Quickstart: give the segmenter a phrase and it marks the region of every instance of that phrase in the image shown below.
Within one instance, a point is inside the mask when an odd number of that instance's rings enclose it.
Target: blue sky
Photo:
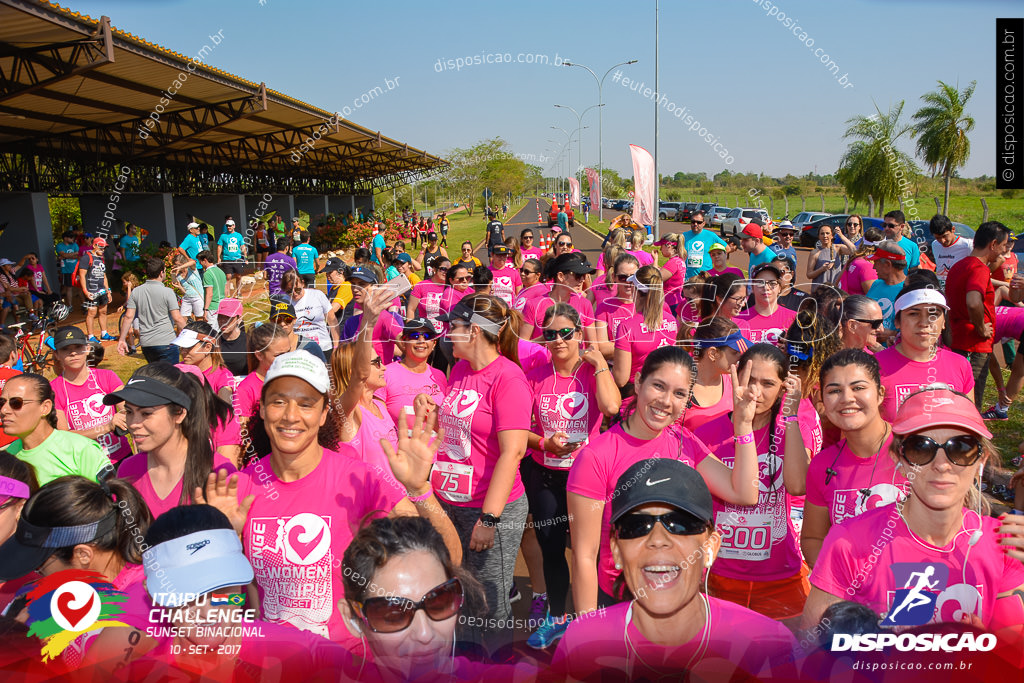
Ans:
[[[636,57],[640,63],[622,68],[622,75],[654,89],[654,0],[569,2],[452,0],[436,3],[402,0],[350,1],[243,0],[143,2],[124,0],[67,0],[71,9],[96,17],[110,15],[113,25],[185,54],[193,54],[220,29],[225,39],[210,56],[210,64],[331,111],[351,109],[350,120],[436,154],[492,136],[504,137],[515,152],[552,173],[553,163],[540,161],[561,151],[566,135],[549,127],[576,128],[576,117],[555,103],[583,109],[597,103],[597,82],[582,69],[554,65],[556,58],[586,64],[600,75],[613,64]],[[816,2],[801,0],[661,0],[660,88],[666,102],[698,122],[704,131],[689,132],[692,121],[678,118],[665,106],[660,113],[659,171],[762,172],[773,175],[834,172],[846,145],[842,138],[846,119],[906,99],[905,120],[918,108],[920,95],[936,87],[936,80],[978,84],[968,110],[977,120],[965,177],[995,173],[995,17],[1020,14],[1024,4],[1010,1],[863,0]],[[655,103],[608,77],[604,86],[604,165],[631,177],[628,143],[653,148]],[[583,116],[582,163],[596,166],[598,155],[598,111]],[[356,108],[354,102],[387,79],[398,85]],[[445,61],[478,57],[493,62],[446,69]],[[835,76],[819,58],[825,55],[840,68]],[[571,165],[577,164],[577,145],[573,144]],[[913,140],[902,145],[912,154]]]

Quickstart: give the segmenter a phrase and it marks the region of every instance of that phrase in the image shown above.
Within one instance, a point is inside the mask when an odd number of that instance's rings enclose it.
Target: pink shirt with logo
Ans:
[[[284,482],[275,475],[268,455],[247,467],[238,491],[239,498],[256,495],[243,530],[243,547],[255,573],[262,616],[267,621],[282,623],[338,641],[343,640],[348,632],[336,604],[344,597],[343,576],[339,568],[345,550],[368,515],[385,516],[404,496],[368,467],[348,444],[340,444],[338,452],[326,449],[314,470],[299,480]]]
[[[876,353],[875,357],[879,364],[885,395],[880,411],[883,420],[892,423],[895,419],[900,404],[911,394],[930,383],[941,382],[951,385],[955,390],[973,396],[974,379],[969,360],[945,348],[939,347],[933,359],[925,362],[912,361],[900,352],[897,346],[893,346]]]
[[[543,297],[550,294],[550,284],[546,283],[537,283],[537,284],[520,290],[512,306],[517,310],[522,313],[530,301],[538,297]]]
[[[672,256],[666,263],[662,265],[662,269],[668,270],[673,274],[663,283],[666,304],[673,307],[682,301],[682,287],[685,282],[686,265],[682,258],[678,256]]]
[[[613,343],[618,337],[621,323],[633,317],[636,313],[634,304],[632,300],[621,299],[617,297],[609,297],[598,305],[595,315],[596,321],[605,323],[608,337]]]
[[[452,370],[447,394],[439,409],[439,426],[444,429],[444,439],[440,446],[431,478],[436,494],[447,502],[460,507],[482,507],[491,478],[500,455],[499,432],[509,430],[530,430],[532,395],[523,370],[510,360],[500,356],[478,371],[473,371],[468,362],[460,360]],[[507,502],[515,501],[525,493],[517,467],[513,485]]]
[[[714,497],[715,523],[722,536],[722,545],[711,572],[727,578],[767,582],[792,577],[800,571],[802,560],[799,545],[799,536],[790,517],[791,502],[783,481],[783,467],[785,436],[785,425],[780,412],[775,424],[774,435],[770,437],[768,425],[753,432],[758,454],[759,484],[759,502],[754,506],[735,505]],[[735,460],[734,426],[729,418],[724,415],[696,429],[695,435],[708,444],[715,455],[731,468]],[[813,442],[813,419],[806,412],[798,411],[798,425],[807,449]]]
[[[889,454],[892,437],[891,431],[879,451],[874,456],[867,458],[858,457],[847,446],[845,439],[825,449],[811,461],[808,472],[806,500],[814,505],[828,509],[831,524],[835,525],[868,511],[904,499],[907,481]],[[828,469],[835,471],[835,475],[829,476]]]
[[[598,581],[600,589],[608,595],[613,595],[615,578],[622,572],[615,570],[610,548],[611,518],[611,501],[620,476],[634,464],[650,459],[662,458],[679,460],[695,468],[711,451],[705,443],[687,430],[680,430],[674,426],[663,431],[661,435],[651,440],[643,440],[627,434],[620,422],[594,438],[578,453],[569,474],[566,491],[603,503],[600,549],[598,563]]]
[[[878,277],[871,263],[862,257],[859,257],[852,260],[843,271],[840,277],[840,288],[849,294],[864,295],[863,283],[876,280]]]
[[[264,378],[260,376],[255,372],[251,372],[237,385],[233,397],[238,417],[243,418],[250,418],[254,416],[258,413],[259,401],[264,382]]]
[[[616,333],[615,342],[615,350],[622,350],[631,352],[630,381],[634,381],[641,369],[648,354],[658,348],[675,344],[678,331],[678,323],[667,308],[663,310],[662,324],[656,330],[650,330],[641,314],[637,313],[620,324]]]
[[[994,338],[995,342],[1015,341],[1020,339],[1024,334],[1024,307],[1012,307],[998,306],[995,308],[996,320],[994,327]]]
[[[600,433],[603,417],[596,398],[596,379],[593,366],[583,361],[573,375],[565,376],[556,373],[552,365],[539,365],[526,375],[533,394],[533,407],[534,425],[532,431],[548,438],[559,432],[566,433],[569,442],[579,442],[581,447]],[[567,470],[571,467],[576,451],[563,458],[553,453],[529,449],[530,454],[538,464],[552,469]]]
[[[540,339],[542,335],[541,331],[546,310],[556,303],[548,296],[534,298],[529,301],[523,311],[524,321],[534,326],[532,340]],[[580,313],[581,325],[586,326],[592,325],[594,321],[593,307],[590,301],[583,296],[574,292],[570,296],[567,303]]]
[[[165,498],[160,498],[153,486],[148,466],[148,453],[140,452],[125,459],[118,468],[117,477],[127,479],[138,491],[148,506],[154,518],[179,505],[182,493],[182,480],[178,481],[175,486]],[[229,475],[237,471],[235,465],[219,454],[215,452],[213,458],[213,466],[212,471],[218,473],[225,470]]]
[[[930,623],[956,621],[956,611],[976,615],[986,626],[992,617],[997,595],[1024,586],[1024,564],[1003,553],[997,543],[997,530],[1001,523],[999,519],[987,516],[980,518],[973,510],[963,509],[963,530],[946,546],[941,548],[930,545],[910,531],[895,503],[868,511],[831,528],[825,539],[810,579],[811,584],[829,594],[866,605],[880,615],[887,615],[891,610],[906,611],[904,603],[909,596],[899,589],[917,589],[934,604]],[[970,550],[969,561],[965,564],[969,538],[979,527],[984,530],[982,537]]]
[[[423,393],[428,394],[439,406],[443,401],[447,388],[447,379],[442,371],[429,365],[426,372],[418,373],[411,370],[398,360],[384,367],[385,385],[374,394],[385,402],[388,413],[395,424],[400,425],[404,419],[407,425],[411,427],[411,421],[404,417],[407,409],[413,407],[416,395]]]
[[[418,301],[416,312],[416,316],[426,318],[436,324],[436,319],[441,313],[441,305],[444,294],[448,287],[428,280],[424,280],[415,284],[411,291],[411,296],[416,297]]]
[[[764,680],[791,672],[798,646],[792,633],[780,623],[729,601],[708,597],[707,643],[702,646],[703,628],[689,641],[668,647],[648,641],[630,618],[633,603],[622,603],[584,615],[572,621],[558,645],[550,667],[559,680],[657,680],[662,678],[682,680],[682,673],[690,666],[688,679],[695,681],[731,681]],[[626,676],[610,675],[613,671]]]
[[[513,267],[511,268],[506,267],[499,269],[488,266],[494,278],[491,287],[492,294],[506,302],[509,306],[513,305],[518,293],[522,288],[523,284],[518,270]]]
[[[794,311],[778,305],[774,313],[767,316],[761,314],[753,307],[742,312],[735,317],[734,321],[739,325],[741,320],[745,328],[744,336],[754,343],[764,343],[777,344],[779,336],[783,337],[797,315]]]
[[[534,258],[540,260],[544,254],[544,250],[537,248],[521,248],[520,251],[523,259]]]
[[[123,382],[114,371],[100,368],[91,368],[85,382],[81,385],[75,385],[61,376],[50,381],[54,394],[55,408],[64,412],[71,430],[77,431],[91,429],[98,426],[108,424],[114,417],[117,407],[102,404],[104,396],[123,386]],[[127,438],[110,432],[96,437],[105,454],[115,463],[131,455],[132,451]]]

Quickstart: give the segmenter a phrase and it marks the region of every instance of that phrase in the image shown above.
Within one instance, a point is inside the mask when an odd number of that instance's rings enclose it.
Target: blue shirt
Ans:
[[[129,262],[134,262],[139,260],[139,247],[140,243],[138,238],[134,236],[126,235],[120,239],[120,245],[123,250],[125,256],[125,260]]]
[[[373,262],[380,264],[380,262],[377,256],[377,249],[383,250],[386,246],[385,240],[382,234],[378,233],[373,239],[371,245],[371,258]]]
[[[775,252],[776,255],[783,255],[790,259],[794,268],[797,263],[797,258],[795,246],[792,246],[787,249],[782,248],[780,245],[776,244],[769,248]]]
[[[79,248],[77,244],[67,244],[63,242],[56,245],[56,251],[60,261],[62,274],[70,274],[74,272],[79,259]]]
[[[899,246],[903,249],[906,255],[906,264],[904,272],[908,273],[909,269],[918,267],[920,263],[920,258],[921,254],[920,249],[915,241],[905,236],[898,241]]]
[[[227,261],[234,261],[241,260],[242,256],[241,248],[244,243],[244,238],[240,233],[234,232],[224,232],[216,243],[222,247],[222,260]]]
[[[698,234],[691,230],[683,234],[685,247],[686,277],[688,279],[700,272],[708,270],[712,267],[711,259],[709,255],[709,248],[714,244],[727,245],[719,236],[708,230],[703,230]]]
[[[883,314],[883,328],[890,330],[894,330],[894,304],[906,281],[893,285],[888,285],[881,279],[877,279],[872,284],[867,293],[868,297],[878,302]]]
[[[210,237],[209,233],[203,233],[201,232],[198,237],[201,243],[203,250],[209,250],[209,241]]]
[[[750,253],[749,257],[748,274],[748,278],[755,267],[763,263],[768,263],[774,260],[776,256],[775,252],[769,248],[765,248],[760,255],[754,253]]]
[[[319,255],[315,247],[308,244],[301,244],[293,247],[292,254],[297,263],[297,270],[299,274],[316,274],[316,261]]]
[[[557,215],[557,223],[559,227],[563,230],[567,230],[568,226],[568,219],[567,215],[564,211],[560,211]]]
[[[201,269],[201,266],[198,262],[197,256],[199,252],[204,250],[202,242],[199,237],[189,233],[183,240],[179,246],[191,259],[196,260],[196,267]]]

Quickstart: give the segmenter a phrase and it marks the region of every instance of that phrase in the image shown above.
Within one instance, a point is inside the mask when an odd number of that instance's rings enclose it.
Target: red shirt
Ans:
[[[0,366],[0,391],[8,380],[13,377],[22,374],[22,372],[6,366]],[[9,436],[0,429],[0,448],[5,447],[17,439],[19,437],[13,436]]]
[[[968,256],[952,266],[947,277],[945,290],[949,311],[949,324],[952,334],[952,348],[959,351],[987,353],[993,350],[993,338],[983,338],[971,321],[966,302],[967,292],[976,291],[982,294],[984,305],[984,320],[995,328],[994,290],[989,269],[978,257]]]

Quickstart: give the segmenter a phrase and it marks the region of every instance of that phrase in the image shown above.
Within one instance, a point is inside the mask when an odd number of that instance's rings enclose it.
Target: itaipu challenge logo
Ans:
[[[43,640],[42,656],[44,662],[59,657],[73,641],[85,633],[109,627],[128,625],[113,619],[124,611],[122,604],[129,598],[117,589],[98,572],[72,569],[61,571],[41,579],[27,595],[28,603],[27,607],[29,634]]]

